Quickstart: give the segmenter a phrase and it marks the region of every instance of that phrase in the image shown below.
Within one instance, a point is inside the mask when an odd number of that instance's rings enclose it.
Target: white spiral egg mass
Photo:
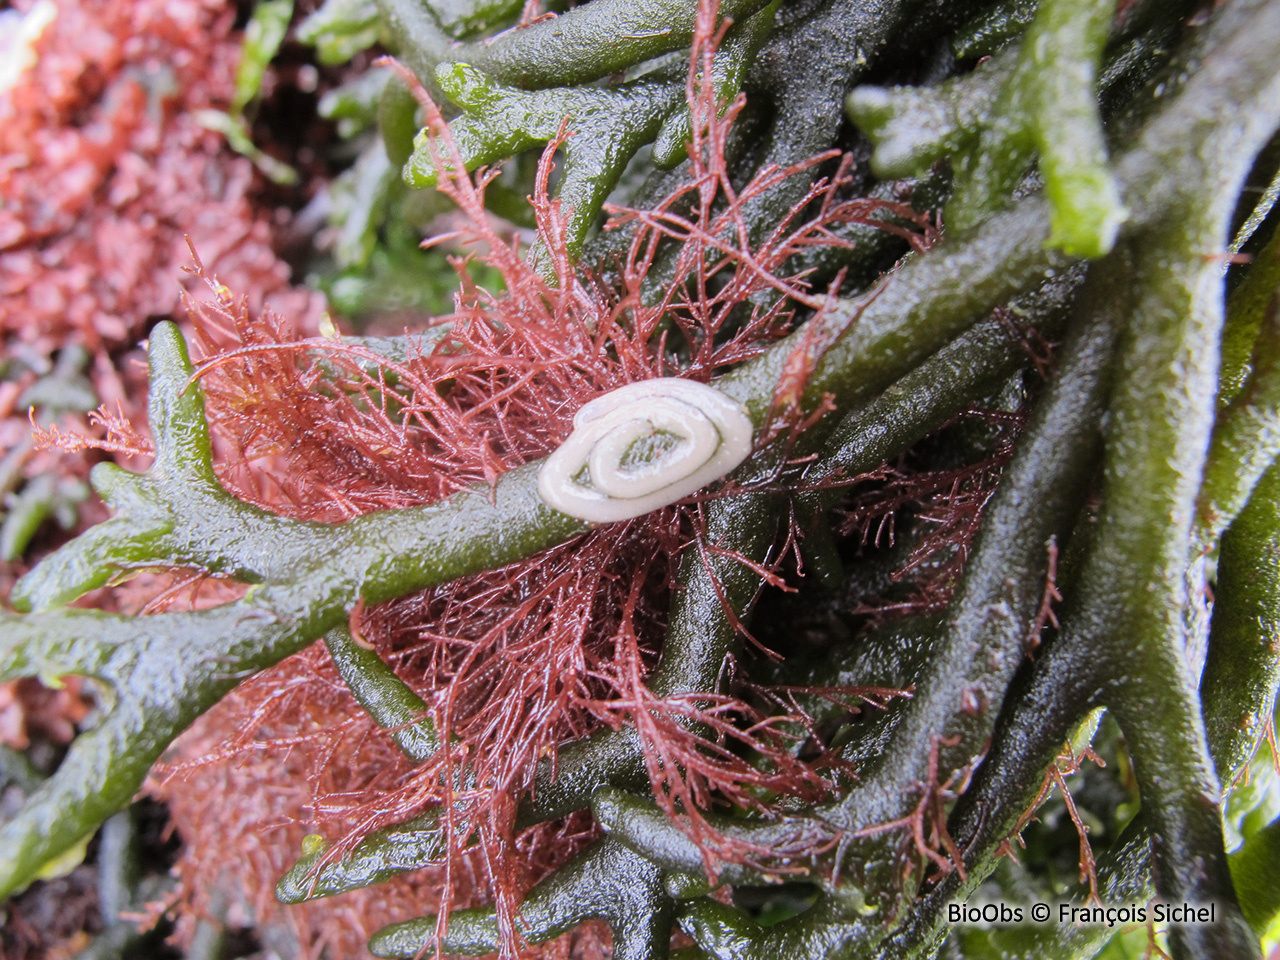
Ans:
[[[635,518],[681,499],[730,472],[748,456],[752,447],[753,425],[742,406],[711,386],[684,379],[662,378],[632,383],[591,400],[576,413],[572,435],[546,459],[539,473],[538,492],[545,502],[560,512],[595,524]]]

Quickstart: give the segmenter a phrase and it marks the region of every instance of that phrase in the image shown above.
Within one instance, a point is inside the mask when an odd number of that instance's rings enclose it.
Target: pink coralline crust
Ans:
[[[102,3],[60,0],[56,15],[35,44],[36,62],[0,100],[0,334],[48,354],[74,336],[93,352],[134,343],[150,318],[170,316],[178,305],[180,268],[190,262],[185,234],[222,279],[300,320],[318,318],[322,305],[316,295],[290,287],[287,267],[272,250],[272,212],[254,205],[255,174],[249,161],[230,153],[220,136],[201,127],[194,111],[227,108],[240,49],[232,7],[215,0],[136,0]]]
[[[198,121],[197,111],[229,106],[240,49],[234,8],[217,0],[57,0],[56,13],[33,44],[34,62],[0,98],[0,337],[9,366],[0,385],[0,451],[19,451],[22,480],[48,474],[84,479],[102,452],[45,450],[35,443],[23,392],[48,369],[59,349],[79,342],[90,355],[84,373],[105,410],[145,432],[146,370],[138,343],[154,320],[182,316],[181,297],[193,246],[222,278],[245,292],[256,308],[269,305],[289,315],[300,331],[314,331],[324,305],[320,295],[291,285],[288,266],[273,250],[277,228],[290,214],[265,205],[258,194],[259,174]],[[102,426],[73,413],[62,413],[51,425],[68,434],[102,436]],[[0,590],[4,594],[25,565],[0,562]],[[104,518],[92,500],[82,507],[81,528]],[[29,11],[34,0],[19,0],[18,11]],[[138,467],[116,451],[122,465]]]
[[[60,688],[51,689],[30,678],[0,686],[0,743],[18,750],[27,749],[33,737],[59,745],[69,744],[75,736],[77,724],[87,716],[91,708],[92,700],[87,691],[85,681],[79,677],[67,677]]]
[[[265,207],[255,195],[257,176],[251,164],[196,121],[195,110],[225,108],[230,102],[240,47],[233,6],[214,0],[57,0],[56,13],[34,44],[35,61],[0,98],[0,338],[9,367],[0,386],[0,452],[18,457],[22,482],[45,474],[84,479],[102,452],[46,450],[32,444],[32,425],[22,393],[47,370],[57,352],[72,342],[82,344],[90,354],[84,374],[104,407],[145,431],[146,370],[137,343],[153,320],[181,314],[180,296],[191,256],[186,235],[220,276],[248,293],[252,303],[289,313],[300,330],[314,330],[324,306],[318,294],[290,285],[289,268],[273,251],[275,223],[288,214]],[[102,428],[71,412],[51,424],[70,434],[102,435]],[[0,596],[5,596],[26,562],[0,563]],[[106,517],[93,498],[80,507],[81,529]],[[27,12],[34,0],[18,0],[17,10]],[[136,468],[123,454],[115,459]]]

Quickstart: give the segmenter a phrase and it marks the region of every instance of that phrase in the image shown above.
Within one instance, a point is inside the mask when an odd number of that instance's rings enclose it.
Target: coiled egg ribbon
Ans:
[[[742,406],[711,386],[679,378],[662,378],[636,382],[606,393],[583,406],[574,417],[574,433],[547,458],[539,474],[538,491],[545,502],[561,512],[594,524],[633,518],[680,500],[733,470],[748,456],[752,447],[753,425]]]

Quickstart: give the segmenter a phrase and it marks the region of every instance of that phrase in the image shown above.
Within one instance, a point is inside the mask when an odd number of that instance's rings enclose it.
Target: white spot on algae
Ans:
[[[22,73],[34,66],[37,60],[35,45],[44,30],[57,16],[57,6],[50,0],[39,0],[24,15],[10,8],[0,12],[0,94],[15,87]]]
[[[754,427],[742,406],[711,386],[684,379],[664,378],[636,382],[605,394],[584,405],[574,418],[574,432],[545,462],[539,474],[538,491],[545,502],[563,513],[595,524],[634,518],[682,499],[730,472],[750,454]]]

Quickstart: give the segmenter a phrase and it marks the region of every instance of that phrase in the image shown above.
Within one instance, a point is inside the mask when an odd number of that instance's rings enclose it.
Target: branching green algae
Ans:
[[[533,889],[521,909],[524,937],[538,943],[593,917],[609,923],[619,958],[665,958],[675,924],[717,960],[934,956],[947,935],[946,906],[990,879],[1064,742],[1105,708],[1124,735],[1143,806],[1097,863],[1102,897],[1215,902],[1217,922],[1170,931],[1176,958],[1260,957],[1259,931],[1279,910],[1265,866],[1277,847],[1275,823],[1229,860],[1221,827],[1221,793],[1242,773],[1274,711],[1279,655],[1280,371],[1274,239],[1224,309],[1223,263],[1243,182],[1280,123],[1280,6],[1260,0],[1228,0],[1184,34],[1167,65],[1157,44],[1186,11],[1139,3],[1117,24],[1112,3],[1083,0],[975,4],[950,56],[1004,48],[973,71],[916,87],[857,86],[914,4],[828,1],[796,11],[743,0],[720,6],[728,30],[713,71],[722,98],[745,89],[749,125],[752,96],[789,75],[782,56],[839,20],[852,57],[829,68],[839,83],[786,94],[760,150],[742,148],[735,163],[793,162],[833,142],[843,103],[872,143],[871,165],[883,179],[950,176],[944,240],[715,381],[769,437],[778,387],[795,352],[820,342],[800,411],[835,406],[795,442],[804,469],[785,473],[767,444],[735,475],[746,491],[705,504],[708,542],[764,563],[788,512],[822,521],[838,496],[818,481],[859,475],[904,452],[1030,363],[1009,311],[1062,342],[1057,363],[991,499],[950,606],[876,630],[822,663],[776,668],[776,679],[810,686],[906,686],[914,692],[856,726],[841,751],[858,769],[829,800],[764,818],[709,812],[721,834],[773,852],[761,862],[726,864],[715,882],[766,886],[785,873],[813,886],[812,906],[771,926],[712,896],[703,851],[652,802],[639,733],[608,729],[561,748],[518,811],[523,826],[589,807],[608,834]],[[0,894],[11,894],[129,803],[152,764],[179,733],[244,679],[322,638],[359,703],[415,763],[439,746],[420,698],[345,630],[351,611],[527,557],[586,530],[537,498],[533,463],[437,504],[369,514],[337,525],[284,519],[234,498],[215,477],[201,389],[176,326],[159,324],[149,339],[154,465],[141,475],[101,464],[91,480],[114,514],[47,558],[18,583],[0,620],[0,680],[80,674],[102,681],[105,716],[0,830]],[[572,209],[569,250],[584,257],[602,205],[643,144],[669,167],[690,133],[682,54],[692,40],[697,6],[674,0],[593,0],[557,18],[478,41],[516,12],[508,5],[329,2],[306,28],[326,59],[338,60],[383,36],[428,90],[460,109],[450,129],[470,169],[571,133],[559,195]],[[714,691],[742,639],[726,610],[747,618],[762,584],[749,565],[685,552],[653,692],[659,696]],[[445,846],[437,813],[370,835],[341,858],[310,848],[277,887],[286,903],[340,894],[437,861]],[[133,617],[66,606],[133,570],[187,567],[252,585],[242,600],[205,610]],[[991,933],[989,955],[1090,956],[1108,931],[1053,926]],[[423,133],[412,151],[400,136],[414,108],[391,83],[381,95],[393,136],[373,148],[404,161],[408,184],[425,188],[437,177]],[[1099,67],[1144,50],[1144,79],[1107,128],[1096,96]],[[441,948],[478,956],[503,945],[495,911],[454,911]],[[412,957],[432,947],[435,917],[386,927],[370,943],[377,956]],[[1216,600],[1204,636],[1192,609],[1208,551],[1217,558]],[[814,533],[814,566],[830,591],[853,575]],[[752,209],[753,229],[768,230],[795,201],[788,193]],[[1058,627],[1042,612],[1060,546]],[[948,856],[908,840],[931,827]],[[1206,647],[1203,677],[1186,652]]]

